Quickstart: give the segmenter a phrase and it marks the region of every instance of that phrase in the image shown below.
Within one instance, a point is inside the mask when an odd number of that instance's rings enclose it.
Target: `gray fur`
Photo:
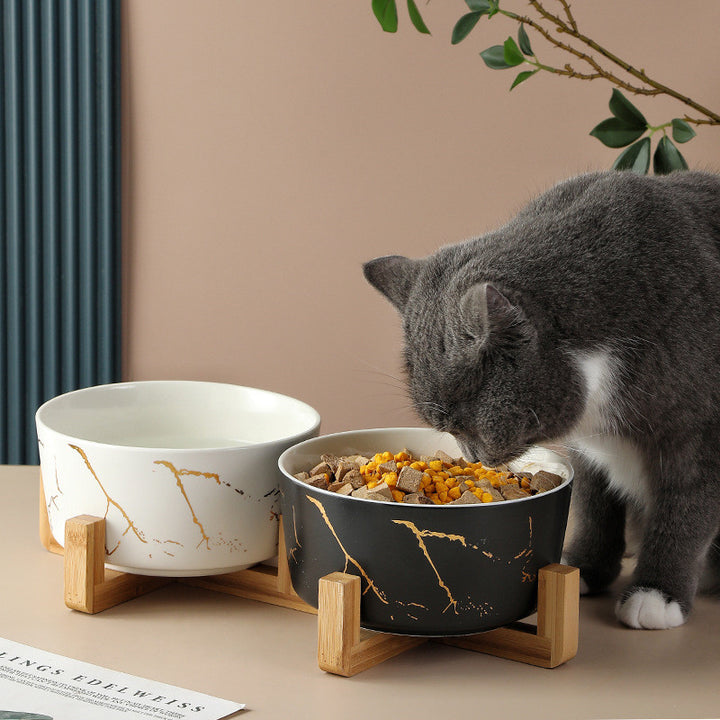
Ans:
[[[591,592],[603,590],[618,577],[623,550],[626,508],[643,517],[645,528],[634,577],[620,604],[640,589],[656,589],[688,615],[707,556],[705,586],[720,587],[720,298],[720,176],[692,171],[648,178],[624,171],[583,175],[561,183],[532,202],[503,227],[480,237],[442,248],[429,257],[415,260],[394,256],[372,260],[363,267],[367,279],[390,299],[402,315],[406,342],[405,357],[410,395],[420,416],[432,426],[455,434],[467,456],[495,465],[508,460],[533,443],[572,441],[576,474],[574,502],[581,514],[580,528],[568,551],[568,561],[578,566]],[[648,482],[640,494],[587,455],[576,434],[590,404],[589,389],[577,360],[599,352],[612,361],[612,401],[603,404],[599,425],[590,430],[600,438],[625,443],[641,460]]]

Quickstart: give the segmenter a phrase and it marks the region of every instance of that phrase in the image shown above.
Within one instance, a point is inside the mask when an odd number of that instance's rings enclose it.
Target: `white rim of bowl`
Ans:
[[[36,422],[48,431],[59,437],[87,443],[94,447],[111,448],[120,448],[136,451],[157,451],[179,453],[195,453],[199,450],[217,452],[227,452],[260,448],[280,442],[298,444],[298,440],[306,435],[319,429],[321,422],[321,417],[317,410],[305,402],[293,397],[276,392],[256,387],[209,381],[183,380],[149,380],[145,381],[130,381],[97,385],[70,391],[54,397],[42,404],[35,413]],[[303,431],[270,440],[243,445],[194,448],[170,448],[161,446],[117,445],[84,438],[68,434],[54,429],[43,420],[41,416],[42,411],[52,404],[58,403],[63,399],[69,396],[93,391],[100,388],[121,387],[144,385],[160,385],[164,384],[205,385],[210,385],[218,387],[239,388],[274,396],[292,401],[310,411],[314,418],[313,424]]]
[[[343,495],[327,490],[308,485],[295,477],[284,467],[285,457],[295,450],[314,443],[320,443],[324,440],[367,433],[400,432],[409,432],[424,431],[442,435],[449,435],[429,428],[417,427],[388,427],[346,431],[309,438],[288,448],[278,457],[278,466],[283,475],[300,486],[306,486],[315,491],[344,500],[368,503],[375,505],[379,504],[412,508],[416,507],[425,508],[462,508],[502,506],[515,503],[521,503],[531,501],[540,496],[547,496],[559,491],[571,483],[574,478],[574,470],[569,461],[563,458],[554,451],[541,445],[531,446],[540,448],[557,456],[560,460],[570,471],[570,477],[563,480],[561,484],[550,490],[529,497],[485,503],[476,503],[460,505],[447,504],[422,504],[400,503],[388,501],[381,501]]]

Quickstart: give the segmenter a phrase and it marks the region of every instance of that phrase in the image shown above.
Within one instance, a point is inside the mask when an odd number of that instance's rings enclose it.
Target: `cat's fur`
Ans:
[[[576,474],[572,499],[578,514],[578,529],[566,551],[566,561],[580,568],[583,584],[590,593],[603,590],[618,577],[625,548],[624,525],[629,514],[640,516],[643,529],[633,580],[616,603],[618,619],[631,627],[666,628],[685,622],[705,567],[707,586],[720,587],[720,177],[709,173],[685,172],[653,177],[613,171],[583,175],[560,183],[527,206],[505,226],[478,238],[443,248],[423,260],[390,255],[365,263],[364,274],[401,312],[405,334],[405,359],[411,398],[421,417],[433,427],[455,434],[467,457],[494,465],[514,458],[530,444],[561,441],[570,445]]]

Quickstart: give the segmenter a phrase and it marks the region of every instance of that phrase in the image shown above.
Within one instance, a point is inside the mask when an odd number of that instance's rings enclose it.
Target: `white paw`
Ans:
[[[640,589],[635,590],[625,601],[618,601],[615,611],[618,619],[627,626],[638,629],[666,629],[682,625],[686,620],[679,604],[675,601],[667,601],[660,591],[653,589]]]

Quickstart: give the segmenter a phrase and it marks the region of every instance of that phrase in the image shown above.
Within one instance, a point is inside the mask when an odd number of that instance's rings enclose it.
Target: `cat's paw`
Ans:
[[[637,587],[627,590],[618,601],[615,610],[616,616],[623,624],[636,629],[666,629],[682,625],[686,620],[686,616],[678,602],[669,598],[657,589]]]

